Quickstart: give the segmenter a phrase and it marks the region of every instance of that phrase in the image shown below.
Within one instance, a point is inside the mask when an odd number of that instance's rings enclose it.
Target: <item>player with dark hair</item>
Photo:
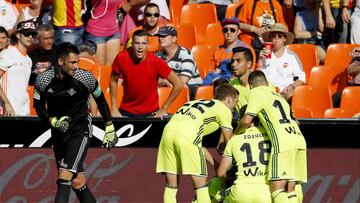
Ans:
[[[284,98],[269,87],[265,74],[261,71],[253,71],[249,76],[249,82],[251,89],[249,97],[248,104],[245,114],[241,119],[235,134],[241,133],[249,127],[254,117],[258,116],[268,135],[271,141],[271,152],[269,160],[269,176],[271,195],[275,203],[292,202],[296,202],[298,198],[295,191],[295,184],[305,183],[307,179],[306,146],[306,142],[302,134],[296,121],[293,116],[289,105]]]
[[[109,149],[117,144],[118,139],[115,132],[109,108],[97,81],[91,73],[91,72],[78,69],[79,56],[79,52],[77,48],[68,41],[59,45],[57,52],[57,65],[53,68],[47,70],[37,76],[35,83],[34,102],[34,106],[38,115],[43,121],[48,122],[51,126],[51,132],[53,144],[53,148],[58,170],[57,191],[55,198],[56,203],[68,202],[71,188],[73,189],[80,202],[95,203],[96,200],[86,184],[83,164],[92,136],[91,116],[89,114],[89,108],[88,103],[90,94],[93,96],[98,106],[99,111],[103,118],[106,124],[105,133],[103,144]]]
[[[164,202],[175,203],[179,180],[179,174],[190,175],[195,190],[198,202],[206,203],[210,201],[207,184],[207,170],[206,161],[210,161],[208,156],[204,154],[204,150],[202,146],[202,138],[220,127],[226,143],[232,135],[232,113],[237,101],[239,92],[227,83],[215,88],[214,99],[210,100],[196,100],[185,103],[170,120],[165,127],[162,135],[157,158],[156,172],[164,174],[166,183],[164,194]],[[211,126],[209,129],[207,126]]]

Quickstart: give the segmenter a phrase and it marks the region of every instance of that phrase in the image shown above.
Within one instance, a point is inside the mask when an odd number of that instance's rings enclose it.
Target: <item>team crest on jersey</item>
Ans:
[[[77,92],[72,88],[67,91],[68,92],[70,96],[72,96]]]
[[[288,63],[285,62],[283,65],[283,68],[288,68]]]
[[[1,15],[4,16],[8,13],[7,12],[6,9],[2,9],[1,11]]]

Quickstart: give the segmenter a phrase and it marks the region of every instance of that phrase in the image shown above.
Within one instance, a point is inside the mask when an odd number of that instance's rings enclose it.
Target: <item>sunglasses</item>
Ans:
[[[271,38],[281,38],[285,37],[285,35],[281,33],[272,33],[268,36]]]
[[[236,31],[236,29],[234,28],[223,28],[222,32],[225,33],[227,33],[229,30],[231,33],[235,33]]]
[[[152,13],[154,14],[150,13],[145,13],[145,16],[148,17],[152,17],[152,16],[156,17],[156,18],[160,16],[160,14],[158,13]]]
[[[25,32],[20,34],[24,35],[26,37],[32,36],[33,37],[37,36],[37,33],[33,32]]]

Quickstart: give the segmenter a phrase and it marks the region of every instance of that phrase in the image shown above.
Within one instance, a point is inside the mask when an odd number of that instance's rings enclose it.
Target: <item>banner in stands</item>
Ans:
[[[116,148],[110,151],[100,148],[91,148],[85,161],[88,183],[99,203],[115,202],[162,202],[164,181],[162,176],[155,173],[157,148]],[[24,203],[37,202],[53,202],[56,189],[56,176],[57,172],[52,150],[48,148],[0,148],[0,202],[7,203],[20,202]],[[308,154],[308,183],[303,186],[304,202],[359,202],[360,180],[359,171],[360,149],[309,149]],[[179,202],[190,202],[194,195],[191,183],[188,178],[182,178],[180,188],[177,197]],[[76,195],[72,192],[70,199],[70,203],[76,202]],[[217,156],[215,149],[210,149],[211,153]],[[213,170],[209,169],[210,177],[214,175]]]

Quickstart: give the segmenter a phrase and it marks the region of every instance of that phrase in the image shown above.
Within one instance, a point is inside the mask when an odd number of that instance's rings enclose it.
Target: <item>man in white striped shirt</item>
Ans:
[[[156,35],[159,37],[159,42],[161,49],[156,55],[161,58],[168,64],[173,71],[177,74],[184,84],[187,84],[190,90],[190,99],[193,99],[196,91],[196,88],[202,84],[202,80],[198,69],[191,51],[177,44],[177,33],[174,27],[170,26],[165,26],[160,29]],[[170,86],[169,82],[165,80],[159,79],[159,86]]]

